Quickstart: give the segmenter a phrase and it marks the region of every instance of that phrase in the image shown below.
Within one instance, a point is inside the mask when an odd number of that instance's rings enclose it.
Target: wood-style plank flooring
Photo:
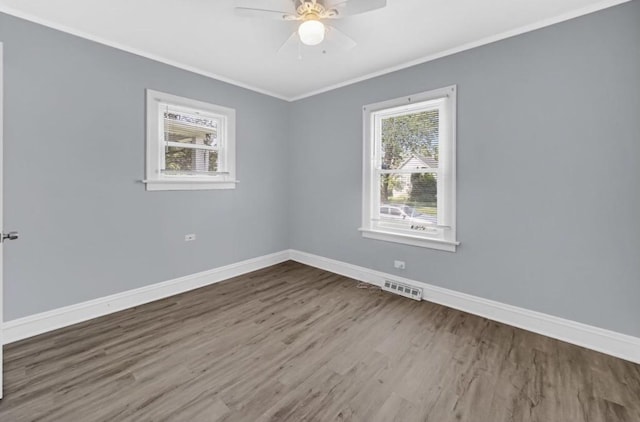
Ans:
[[[417,302],[373,289],[359,289],[353,280],[289,261],[258,272],[9,345],[5,349],[5,397],[0,403],[0,422],[37,421],[297,421],[437,421],[545,421],[640,421],[640,366],[631,363],[431,303]]]

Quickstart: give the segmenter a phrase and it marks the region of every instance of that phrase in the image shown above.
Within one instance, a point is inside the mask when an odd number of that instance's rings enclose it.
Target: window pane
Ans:
[[[165,105],[164,107],[163,120],[165,136],[165,141],[170,142],[177,142],[218,147],[219,142],[218,135],[219,122],[217,118],[211,117],[193,112],[191,113],[177,109],[175,109],[171,106]]]
[[[166,148],[165,159],[165,171],[171,173],[175,172],[188,174],[191,173],[199,173],[214,172],[218,171],[218,151],[205,150],[190,148],[184,148],[170,147]]]
[[[425,173],[415,173],[413,174],[388,174],[380,175],[380,217],[382,221],[388,220],[390,222],[405,223],[412,228],[420,229],[420,227],[438,224],[437,219],[437,174]],[[385,207],[389,207],[388,211],[382,212]]]
[[[381,119],[381,150],[380,154],[381,160],[381,169],[398,169],[411,170],[425,168],[438,168],[439,146],[439,109],[425,111]]]

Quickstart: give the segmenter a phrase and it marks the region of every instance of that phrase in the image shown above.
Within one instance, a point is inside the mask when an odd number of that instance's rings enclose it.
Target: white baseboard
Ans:
[[[470,295],[412,280],[331,259],[291,249],[289,259],[311,266],[375,285],[382,286],[385,279],[391,279],[422,288],[424,295],[423,300],[429,301],[550,337],[640,364],[640,338],[635,337],[541,313]]]
[[[458,292],[331,259],[295,250],[289,250],[259,257],[179,278],[108,296],[6,322],[3,326],[4,344],[10,343],[67,326],[219,282],[289,260],[295,261],[361,281],[381,286],[385,279],[392,279],[423,289],[424,300],[436,303],[520,328],[640,364],[640,338],[634,337],[545,314]]]
[[[284,251],[254,258],[206,271],[147,286],[88,301],[9,321],[3,324],[3,338],[4,344],[10,343],[50,331],[147,303],[229,279],[244,274],[289,260],[289,251]]]

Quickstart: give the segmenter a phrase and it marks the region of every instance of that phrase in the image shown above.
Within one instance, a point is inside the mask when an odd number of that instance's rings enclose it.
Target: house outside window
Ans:
[[[211,189],[234,189],[236,184],[235,175],[235,110],[225,107],[151,90],[147,90],[147,134],[146,157],[146,180],[147,190],[188,190]]]
[[[363,220],[361,229],[363,237],[454,252],[457,247],[455,198],[456,180],[456,86],[440,89],[365,106],[363,110],[364,140]]]

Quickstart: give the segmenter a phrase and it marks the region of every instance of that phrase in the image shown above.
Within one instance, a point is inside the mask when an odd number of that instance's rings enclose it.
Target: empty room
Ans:
[[[0,422],[182,421],[187,422],[587,422],[640,421],[640,0],[0,0]]]

